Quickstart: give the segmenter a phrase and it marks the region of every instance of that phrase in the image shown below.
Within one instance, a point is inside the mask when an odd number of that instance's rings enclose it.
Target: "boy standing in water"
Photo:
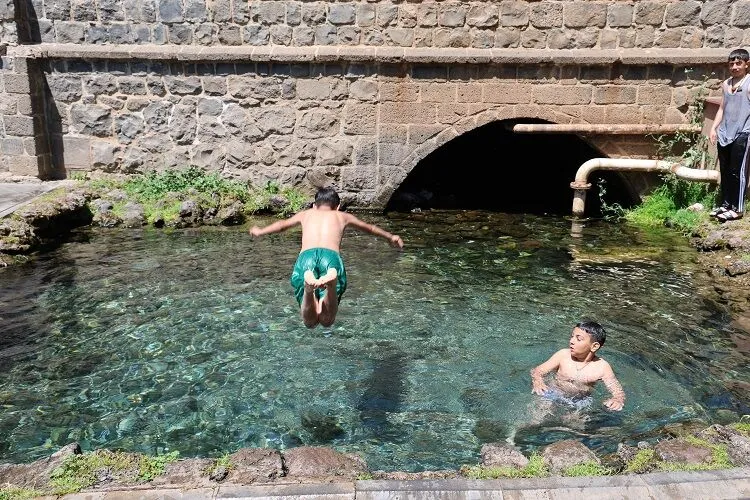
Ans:
[[[399,236],[391,234],[375,225],[365,223],[353,215],[339,211],[340,199],[335,190],[328,188],[321,188],[316,194],[313,207],[297,214],[288,219],[271,224],[263,228],[252,227],[249,232],[255,237],[286,230],[298,224],[302,226],[302,238],[301,251],[293,269],[291,280],[297,300],[300,305],[303,322],[309,328],[313,328],[319,323],[324,326],[330,326],[335,320],[340,299],[346,288],[347,283],[344,265],[339,253],[343,232],[347,226],[387,239],[392,246],[403,248],[403,241]]]
[[[577,323],[572,332],[568,348],[558,351],[547,361],[531,370],[533,392],[553,401],[562,400],[576,405],[589,398],[590,393],[597,381],[602,380],[612,397],[603,403],[608,409],[618,411],[624,407],[625,394],[610,365],[595,354],[604,344],[606,337],[606,332],[600,324],[592,321]],[[546,374],[556,370],[556,378],[549,388],[543,378]]]
[[[722,201],[720,206],[711,211],[710,215],[716,217],[721,223],[742,218],[744,210],[744,199],[748,178],[748,164],[749,159],[748,138],[750,131],[750,78],[748,74],[750,55],[746,49],[736,49],[731,52],[728,58],[730,77],[722,83],[722,100],[709,135],[712,144],[718,143],[717,150],[721,175],[721,183],[720,188]]]

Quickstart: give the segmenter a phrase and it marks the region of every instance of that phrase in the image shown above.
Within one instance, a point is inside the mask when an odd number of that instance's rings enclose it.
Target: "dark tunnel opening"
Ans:
[[[480,127],[452,140],[431,153],[416,166],[390,199],[385,211],[407,211],[417,209],[480,209],[512,213],[525,213],[559,215],[570,215],[573,193],[570,185],[580,164],[592,158],[601,157],[601,153],[574,134],[518,134],[510,130],[515,123],[547,123],[542,121],[525,119],[494,122]],[[586,216],[601,216],[601,203],[598,186],[601,178],[606,190],[605,200],[608,205],[616,203],[628,208],[638,201],[620,175],[615,172],[598,172],[589,179],[593,186],[587,198]]]

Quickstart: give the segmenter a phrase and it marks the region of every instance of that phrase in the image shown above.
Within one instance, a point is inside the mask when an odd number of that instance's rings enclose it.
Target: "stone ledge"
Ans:
[[[407,48],[360,46],[314,46],[300,47],[278,46],[212,46],[206,47],[171,45],[109,45],[41,43],[43,44],[8,47],[8,56],[38,59],[78,59],[157,60],[195,62],[213,61],[242,62],[365,62],[435,64],[549,64],[568,65],[608,65],[616,63],[628,65],[652,65],[657,64],[680,65],[703,64],[724,64],[729,49],[615,49],[609,50],[587,49],[570,49],[562,50],[540,49]]]

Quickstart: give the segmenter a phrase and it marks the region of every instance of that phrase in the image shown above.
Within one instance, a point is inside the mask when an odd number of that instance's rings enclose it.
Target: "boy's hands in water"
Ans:
[[[624,405],[624,401],[614,398],[610,398],[603,403],[605,407],[609,409],[615,411],[621,411]]]
[[[401,237],[397,235],[394,235],[390,237],[390,242],[391,246],[396,247],[402,249],[404,245],[403,241]]]
[[[546,385],[542,379],[534,379],[532,385],[532,392],[535,394],[539,395],[543,395],[548,389],[547,385]]]
[[[249,230],[249,234],[255,237],[261,236],[262,235],[260,227],[254,226]]]

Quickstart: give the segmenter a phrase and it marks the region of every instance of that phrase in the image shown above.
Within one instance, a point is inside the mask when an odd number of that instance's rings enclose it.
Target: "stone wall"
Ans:
[[[360,1],[342,2],[215,0],[24,0],[32,20],[31,41],[53,43],[218,45],[236,46],[247,45],[313,46],[317,45],[425,47],[524,48],[672,48],[729,47],[750,43],[750,0],[657,0],[635,1],[622,0],[470,1]]]
[[[301,186],[335,185],[349,202],[381,207],[417,163],[449,140],[491,121],[529,119],[558,123],[629,124],[682,124],[698,87],[704,83],[715,92],[725,73],[726,48],[747,39],[745,24],[750,24],[750,1],[622,1],[380,2],[320,2],[211,0],[0,0],[1,40],[7,45],[0,76],[0,174],[57,178],[90,169],[129,173],[194,164],[262,184],[270,180]],[[586,139],[607,156],[642,157],[654,154],[654,142],[646,137],[590,135]]]

